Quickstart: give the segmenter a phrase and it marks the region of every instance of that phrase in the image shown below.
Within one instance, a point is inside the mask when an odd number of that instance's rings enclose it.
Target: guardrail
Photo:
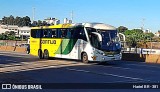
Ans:
[[[160,49],[150,49],[136,48],[126,48],[122,50],[122,59],[128,61],[137,61],[141,62],[154,63],[160,63]]]
[[[121,51],[124,53],[131,53],[144,54],[154,54],[159,55],[160,53],[160,49],[150,49],[136,48],[126,48]]]

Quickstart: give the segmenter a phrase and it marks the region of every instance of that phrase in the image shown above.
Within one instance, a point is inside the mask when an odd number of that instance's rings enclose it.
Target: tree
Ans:
[[[9,34],[9,35],[14,36],[15,36],[15,32],[14,31],[10,31]]]
[[[14,25],[14,16],[10,15],[9,19],[8,22],[9,20],[9,25]]]
[[[17,38],[13,35],[9,35],[11,36],[8,36],[8,40],[15,40]]]
[[[0,40],[6,40],[6,36],[3,32],[1,35],[0,33]]]
[[[33,21],[32,26],[33,27],[37,26],[38,22],[37,24],[37,21]]]
[[[2,19],[3,24],[7,24],[7,17],[4,16]]]
[[[4,35],[8,35],[7,36],[11,33],[9,31],[5,31]]]
[[[126,32],[124,31],[128,30],[128,28],[123,26],[119,26],[121,27],[118,27],[118,31],[121,33]]]
[[[0,34],[0,40],[3,40],[3,36],[4,35]]]
[[[128,30],[124,32],[124,33],[126,37],[127,44],[131,47],[137,47],[139,43],[140,42],[145,44],[146,42],[151,41],[151,40],[154,35],[153,33],[142,33],[144,32],[140,29],[134,29],[132,30]]]
[[[153,36],[154,38],[154,34],[152,33],[146,33],[144,34],[152,38]]]
[[[18,15],[15,19],[15,21],[16,25],[20,26],[21,24],[21,17],[18,17]]]
[[[0,24],[2,24],[2,20],[0,20]]]
[[[18,17],[18,15],[15,19],[14,16],[10,15],[9,17],[5,17],[5,15],[2,19],[2,21],[4,25],[12,25],[25,26],[31,26],[31,22],[30,17],[26,16],[24,17]]]
[[[37,26],[42,26],[43,24],[41,20],[38,20]]]
[[[45,26],[47,26],[48,25],[46,21],[43,21],[42,25]]]
[[[25,23],[26,21],[25,26],[31,26],[31,21],[29,17],[27,15],[25,18],[24,16]]]

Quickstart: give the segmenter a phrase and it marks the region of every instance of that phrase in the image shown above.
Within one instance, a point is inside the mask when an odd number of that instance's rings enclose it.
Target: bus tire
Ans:
[[[48,50],[44,50],[44,59],[49,59],[49,54]]]
[[[88,63],[89,61],[88,62],[88,57],[87,53],[83,52],[85,53],[82,53],[81,59],[83,63]]]
[[[39,59],[43,59],[43,57],[42,50],[38,50],[38,55]]]

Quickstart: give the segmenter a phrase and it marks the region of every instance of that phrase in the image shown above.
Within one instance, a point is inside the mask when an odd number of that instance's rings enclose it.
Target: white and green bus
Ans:
[[[50,57],[64,58],[69,59],[75,59],[80,60],[85,63],[87,63],[90,61],[95,61],[104,62],[113,60],[121,60],[122,56],[121,51],[121,45],[119,35],[117,29],[113,26],[101,23],[77,23],[75,24],[61,24],[49,26],[38,27],[34,27],[31,29],[30,42],[30,54],[38,56],[41,59],[45,58],[46,60]]]

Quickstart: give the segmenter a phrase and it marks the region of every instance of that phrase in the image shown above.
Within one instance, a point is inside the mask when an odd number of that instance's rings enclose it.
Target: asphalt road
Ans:
[[[41,60],[36,57],[27,54],[11,52],[0,52],[0,83],[159,83],[160,81],[160,65],[158,64],[150,64],[142,62],[121,61],[111,61],[104,64],[91,63],[87,64],[81,63],[80,61],[70,60],[51,59],[49,60]],[[94,90],[94,91],[99,91],[101,92],[105,90]],[[93,92],[93,90],[90,90],[89,91],[89,92]],[[59,90],[56,90],[56,92],[59,92]],[[155,90],[153,90],[157,92],[159,91]],[[79,92],[77,91],[72,91],[75,92]],[[71,91],[73,90],[69,90],[69,92]],[[63,91],[66,92],[66,90]],[[115,91],[110,91],[113,92]]]

